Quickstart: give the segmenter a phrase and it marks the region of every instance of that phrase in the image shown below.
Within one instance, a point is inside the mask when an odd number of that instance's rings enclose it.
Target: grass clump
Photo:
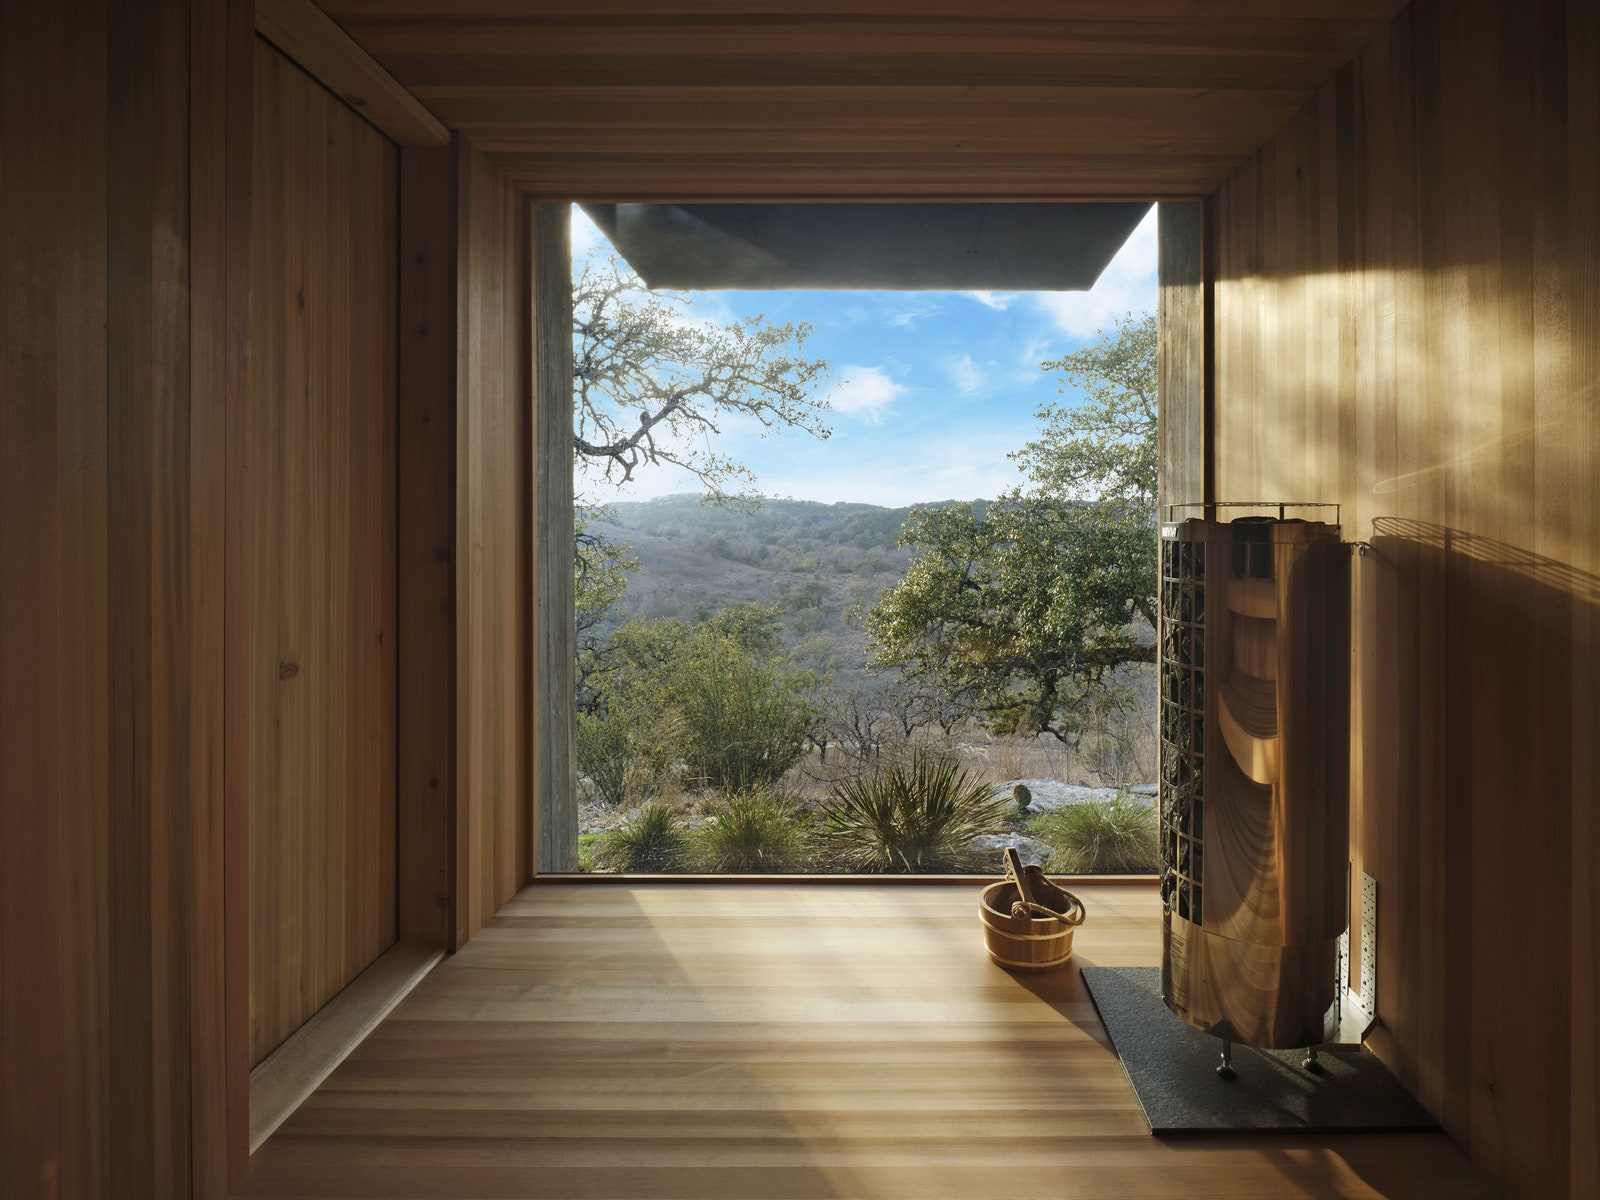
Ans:
[[[700,870],[715,873],[773,873],[804,869],[811,841],[804,814],[793,800],[768,789],[748,789],[724,796],[707,807],[708,823],[695,834],[694,862]]]
[[[1093,801],[1067,805],[1036,818],[1028,829],[1030,834],[1055,848],[1044,866],[1050,874],[1150,874],[1159,872],[1158,816],[1155,807],[1142,804],[1121,793],[1110,801]]]
[[[579,833],[577,847],[579,872],[592,873],[599,869],[598,853],[602,834],[598,832]]]
[[[820,836],[836,870],[865,873],[957,873],[976,869],[980,864],[968,844],[973,837],[993,830],[1013,802],[1008,795],[994,796],[993,785],[968,773],[953,756],[918,747],[907,762],[889,764],[871,776],[835,783],[823,805],[825,822]]]
[[[603,832],[596,846],[595,861],[601,868],[628,873],[655,873],[683,870],[689,848],[689,833],[675,805],[662,801],[651,801],[640,808],[636,816],[630,816],[620,827]]]

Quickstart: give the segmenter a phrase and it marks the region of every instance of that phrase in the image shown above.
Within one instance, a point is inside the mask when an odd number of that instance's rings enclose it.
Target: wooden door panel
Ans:
[[[389,142],[265,42],[257,42],[253,249],[251,488],[250,889],[251,1057],[258,1062],[395,940],[395,292],[397,161]]]

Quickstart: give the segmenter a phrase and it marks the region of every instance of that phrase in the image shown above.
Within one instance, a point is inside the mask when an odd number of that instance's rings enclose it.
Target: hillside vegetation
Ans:
[[[1016,845],[1066,871],[1153,870],[1156,816],[1147,784],[1155,775],[1155,319],[1128,317],[1090,346],[1043,366],[1084,391],[1078,402],[1039,407],[1040,435],[1013,455],[1027,480],[994,499],[899,507],[770,499],[741,503],[701,476],[720,505],[687,494],[581,511],[577,544],[577,755],[583,794],[580,853],[591,870],[904,871],[991,870],[999,845]],[[650,433],[647,406],[638,436],[616,451],[624,479]]]
[[[861,685],[865,677],[866,638],[860,614],[906,574],[913,552],[896,544],[911,509],[766,498],[752,511],[737,506],[704,504],[697,495],[675,495],[648,501],[611,503],[589,521],[588,530],[612,542],[627,545],[640,567],[629,576],[623,597],[597,631],[602,635],[631,619],[668,617],[696,623],[731,605],[768,604],[779,611],[780,644],[797,666],[830,676],[837,686]]]

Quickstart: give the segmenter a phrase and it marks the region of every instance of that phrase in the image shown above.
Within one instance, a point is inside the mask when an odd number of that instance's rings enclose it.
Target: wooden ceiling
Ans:
[[[323,8],[443,122],[467,135],[530,194],[547,199],[631,200],[1160,197],[1207,194],[1284,122],[1405,4],[1402,0],[737,0],[323,0]]]

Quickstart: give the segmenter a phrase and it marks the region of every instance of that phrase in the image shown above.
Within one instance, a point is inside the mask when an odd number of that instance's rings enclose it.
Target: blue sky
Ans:
[[[1091,342],[1121,314],[1153,312],[1157,299],[1154,207],[1089,292],[927,292],[725,291],[692,293],[695,315],[718,321],[759,312],[775,322],[806,321],[815,327],[806,352],[832,363],[830,438],[823,441],[793,430],[763,438],[756,422],[726,424],[718,446],[756,471],[756,489],[767,495],[822,501],[856,501],[891,506],[938,500],[989,498],[1019,482],[1019,474],[1007,455],[1036,435],[1038,405],[1061,399],[1059,379],[1038,366]],[[579,480],[580,496],[591,500],[631,499],[702,490],[697,479],[675,467],[647,467],[625,492]],[[599,229],[574,205],[573,242],[575,270],[591,249],[607,246]]]

